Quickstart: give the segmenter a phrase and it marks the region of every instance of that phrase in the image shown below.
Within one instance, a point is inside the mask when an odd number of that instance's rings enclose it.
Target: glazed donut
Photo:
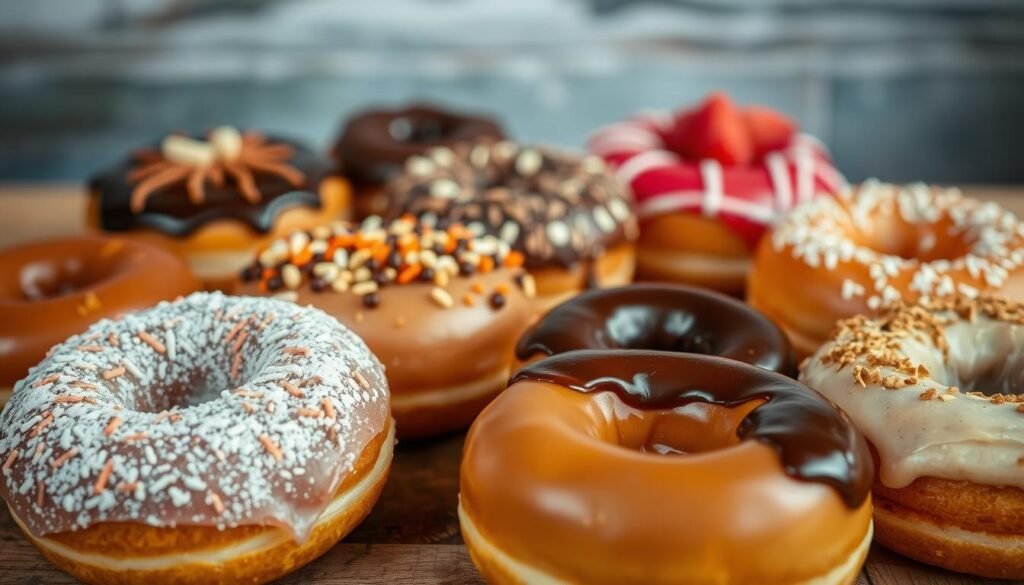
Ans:
[[[454,111],[427,104],[413,104],[404,108],[389,110],[372,110],[361,112],[348,120],[332,150],[337,170],[353,183],[355,191],[355,209],[360,219],[373,215],[386,214],[388,199],[385,188],[387,181],[400,171],[405,161],[411,156],[424,154],[432,148],[441,146],[450,147],[458,143],[485,139],[500,140],[505,136],[498,123],[489,117]]]
[[[223,288],[230,284],[255,250],[281,234],[348,216],[351,200],[348,183],[340,177],[327,177],[328,162],[300,144],[250,131],[242,133],[232,127],[219,127],[201,138],[172,134],[164,138],[158,147],[139,150],[115,167],[96,175],[90,183],[89,223],[95,229],[152,242],[183,257],[209,288]]]
[[[910,302],[960,293],[971,295],[983,290],[1024,299],[1024,230],[1015,216],[994,204],[963,198],[957,190],[944,190],[919,184],[901,187],[870,181],[838,198],[822,198],[797,208],[760,244],[748,285],[748,302],[777,322],[788,335],[801,359],[814,352],[827,338],[837,320],[859,314],[867,314],[898,301]]]
[[[730,358],[788,375],[795,375],[796,370],[790,346],[784,333],[772,322],[743,303],[715,292],[679,285],[637,284],[632,286],[589,291],[572,298],[551,310],[518,341],[516,352],[519,362],[531,362],[549,356],[577,350],[594,349],[653,350],[704,354]]]
[[[505,387],[512,362],[515,341],[536,316],[530,298],[535,288],[531,277],[520,268],[524,258],[493,236],[476,237],[457,224],[440,231],[403,217],[383,227],[375,216],[357,228],[342,223],[293,234],[270,245],[243,274],[240,294],[274,295],[322,309],[356,332],[385,365],[392,397],[391,404],[400,439],[419,438],[467,427],[482,408]]]
[[[596,131],[589,140],[589,150],[611,162],[621,180],[632,189],[641,223],[637,270],[638,278],[696,284],[738,296],[742,294],[754,249],[768,227],[793,206],[823,194],[839,193],[846,181],[831,164],[827,151],[815,138],[797,133],[795,124],[778,112],[762,107],[736,108],[727,96],[716,92],[698,106],[676,112],[648,112]]]
[[[871,537],[871,458],[865,441],[833,405],[790,378],[729,359],[668,352],[584,350],[560,354],[532,364],[516,373],[507,389],[477,418],[467,437],[461,469],[459,512],[462,532],[473,561],[489,583],[688,584],[747,583],[853,584],[867,553]]]
[[[9,400],[15,382],[26,376],[30,367],[41,361],[49,349],[72,335],[83,331],[97,320],[150,306],[158,302],[194,292],[201,286],[182,261],[163,250],[144,243],[111,237],[81,236],[27,244],[0,251],[0,409]]]
[[[898,304],[874,318],[859,316],[841,322],[833,336],[803,368],[801,379],[839,405],[873,445],[879,472],[873,489],[878,542],[909,557],[956,571],[997,578],[1024,579],[1024,397],[1021,393],[1021,362],[1024,357],[1024,305],[989,297],[970,299],[959,295],[918,306]]]
[[[390,200],[388,210],[390,218],[411,213],[432,225],[465,224],[474,234],[495,236],[525,256],[525,266],[537,282],[537,305],[545,310],[587,287],[623,285],[631,282],[634,268],[634,245],[637,227],[626,193],[598,157],[580,157],[546,147],[535,148],[504,141],[457,145],[452,148],[434,148],[425,155],[408,158],[404,171],[389,184]]]
[[[113,321],[103,321],[61,345],[17,386],[11,402],[0,418],[0,449],[4,462],[0,490],[19,526],[46,557],[75,577],[89,583],[264,583],[306,564],[331,547],[369,512],[385,482],[391,458],[393,433],[388,412],[388,390],[381,365],[358,337],[322,312],[279,301],[200,293]]]

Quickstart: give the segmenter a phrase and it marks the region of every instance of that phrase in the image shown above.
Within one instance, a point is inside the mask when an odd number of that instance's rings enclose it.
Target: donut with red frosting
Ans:
[[[840,193],[846,181],[833,166],[826,148],[814,138],[799,132],[795,123],[780,113],[762,106],[737,107],[726,94],[714,93],[698,106],[670,112],[646,112],[596,131],[588,142],[588,149],[613,165],[622,181],[631,187],[641,222],[637,273],[641,279],[692,283],[734,294],[741,294],[753,248],[774,221],[794,206],[818,196]]]

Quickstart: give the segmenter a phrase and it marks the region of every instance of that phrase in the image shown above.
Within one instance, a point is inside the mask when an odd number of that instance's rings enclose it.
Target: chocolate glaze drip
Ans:
[[[370,186],[383,184],[398,172],[407,158],[437,146],[451,146],[457,143],[481,138],[502,139],[504,134],[500,126],[491,118],[448,110],[429,104],[413,104],[403,109],[366,111],[348,120],[340,137],[332,150],[339,172],[358,185]]]
[[[223,185],[218,187],[208,180],[205,185],[205,201],[197,206],[189,200],[184,180],[157,191],[147,199],[145,209],[140,213],[133,213],[130,207],[131,195],[136,184],[128,181],[128,174],[138,165],[132,156],[91,179],[90,187],[99,198],[100,225],[106,231],[117,232],[148,228],[176,237],[186,236],[206,224],[221,219],[238,219],[258,232],[265,233],[271,229],[277,217],[286,209],[298,206],[318,209],[321,205],[319,185],[330,169],[328,162],[308,148],[288,140],[272,137],[269,142],[290,145],[294,150],[294,157],[287,162],[306,176],[305,188],[297,189],[281,176],[255,171],[254,176],[261,198],[259,203],[252,204],[243,197],[230,176],[226,177]]]
[[[523,380],[532,380],[553,383],[584,393],[612,392],[625,404],[641,410],[673,409],[697,402],[732,408],[753,400],[765,400],[764,404],[751,411],[736,430],[740,440],[757,440],[777,451],[786,474],[797,480],[823,483],[835,489],[849,508],[856,509],[865,501],[873,480],[874,469],[866,441],[854,428],[845,415],[826,399],[798,382],[776,373],[719,357],[651,351],[582,350],[558,355],[533,363],[518,371],[510,381],[510,385]]]
[[[575,350],[596,349],[658,350],[714,355],[733,359],[791,376],[797,373],[790,344],[780,329],[760,313],[744,304],[720,294],[689,287],[674,285],[641,284],[617,288],[589,291],[557,306],[520,339],[516,350],[518,359],[525,361],[539,353],[553,355]]]

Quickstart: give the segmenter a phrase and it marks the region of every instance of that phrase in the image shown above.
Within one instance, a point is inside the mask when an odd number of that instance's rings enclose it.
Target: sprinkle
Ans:
[[[145,331],[140,331],[136,334],[141,340],[151,347],[155,351],[160,354],[166,354],[166,346],[161,342]]]
[[[135,492],[139,485],[138,482],[122,482],[117,484],[115,488],[118,492],[131,494]]]
[[[98,478],[94,485],[94,494],[100,494],[105,490],[110,477],[112,473],[114,461],[110,458],[104,465]]]
[[[111,436],[115,431],[122,423],[122,419],[116,416],[114,418],[113,416],[104,430],[104,434],[107,436]]]
[[[98,387],[94,384],[90,383],[79,380],[75,380],[69,383],[69,387],[86,390],[93,390]]]
[[[54,402],[58,404],[67,404],[84,402],[87,398],[79,395],[62,394],[55,397]]]
[[[236,353],[232,361],[230,373],[230,377],[233,379],[237,379],[239,375],[242,359],[242,353]]]
[[[469,307],[473,307],[476,303],[475,299],[472,294],[466,293],[462,298],[463,304]]]
[[[102,352],[103,348],[97,345],[85,345],[77,347],[78,351],[95,353]]]
[[[6,474],[10,471],[13,465],[17,460],[20,454],[20,449],[13,449],[10,453],[6,459],[4,464],[2,468],[2,472]]]
[[[30,438],[36,436],[43,430],[55,421],[54,416],[52,412],[48,412],[44,418],[33,426],[29,434]],[[44,445],[40,442],[40,446]]]
[[[364,376],[361,371],[354,371],[353,377],[357,383],[362,389],[366,390],[370,388],[370,384],[369,383]]]
[[[43,508],[45,503],[45,499],[46,493],[45,484],[43,480],[39,480],[37,483],[37,496],[36,503],[39,508]]]
[[[109,380],[117,378],[125,374],[126,368],[122,366],[106,370],[101,374],[104,380]]]
[[[222,515],[225,511],[225,507],[220,497],[214,492],[210,491],[208,494],[208,499],[210,503],[213,507],[215,511],[218,515]]]
[[[231,352],[236,353],[240,350],[242,346],[247,339],[249,335],[248,331],[243,331],[236,337],[234,342],[231,347]]]
[[[54,469],[60,468],[62,465],[78,454],[78,448],[72,448],[51,462],[51,467]]]
[[[49,375],[44,378],[38,380],[32,384],[32,387],[37,388],[43,386],[49,385],[59,380],[61,374],[55,373]]]
[[[290,382],[285,380],[283,380],[278,383],[285,391],[293,397],[300,398],[304,396],[304,392],[296,386]]]
[[[444,308],[449,308],[453,306],[454,301],[448,292],[442,288],[435,286],[431,291],[430,296],[437,304]]]
[[[325,397],[321,400],[321,404],[325,413],[326,417],[331,420],[336,420],[336,412],[332,403],[329,398]]]
[[[284,353],[289,355],[302,356],[307,356],[310,354],[310,350],[305,347],[288,347],[281,351]]]
[[[144,432],[140,432],[132,434],[122,437],[121,441],[127,443],[135,442],[145,440],[150,436]],[[147,454],[147,460],[148,458],[148,452]]]
[[[523,274],[520,280],[520,285],[524,293],[527,298],[534,298],[536,295],[536,286],[534,278],[529,274]]]
[[[320,417],[321,411],[314,409],[302,407],[295,410],[296,415],[301,417],[316,418]]]
[[[280,448],[269,436],[264,434],[259,437],[259,440],[266,450],[276,461],[283,461],[283,453]]]
[[[120,347],[120,341],[117,335],[112,330],[107,337],[109,344],[115,347]]]

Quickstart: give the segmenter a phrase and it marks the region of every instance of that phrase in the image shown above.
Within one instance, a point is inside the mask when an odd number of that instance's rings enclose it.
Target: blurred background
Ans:
[[[127,151],[174,129],[199,129],[222,124],[261,128],[301,138],[326,149],[347,114],[371,106],[423,99],[497,113],[516,138],[580,147],[589,131],[641,108],[671,108],[694,101],[715,88],[729,91],[741,102],[759,102],[782,109],[829,144],[841,170],[853,181],[876,175],[887,180],[1009,185],[1024,181],[1024,0],[49,0],[0,0],[0,180],[12,181],[81,180]]]

